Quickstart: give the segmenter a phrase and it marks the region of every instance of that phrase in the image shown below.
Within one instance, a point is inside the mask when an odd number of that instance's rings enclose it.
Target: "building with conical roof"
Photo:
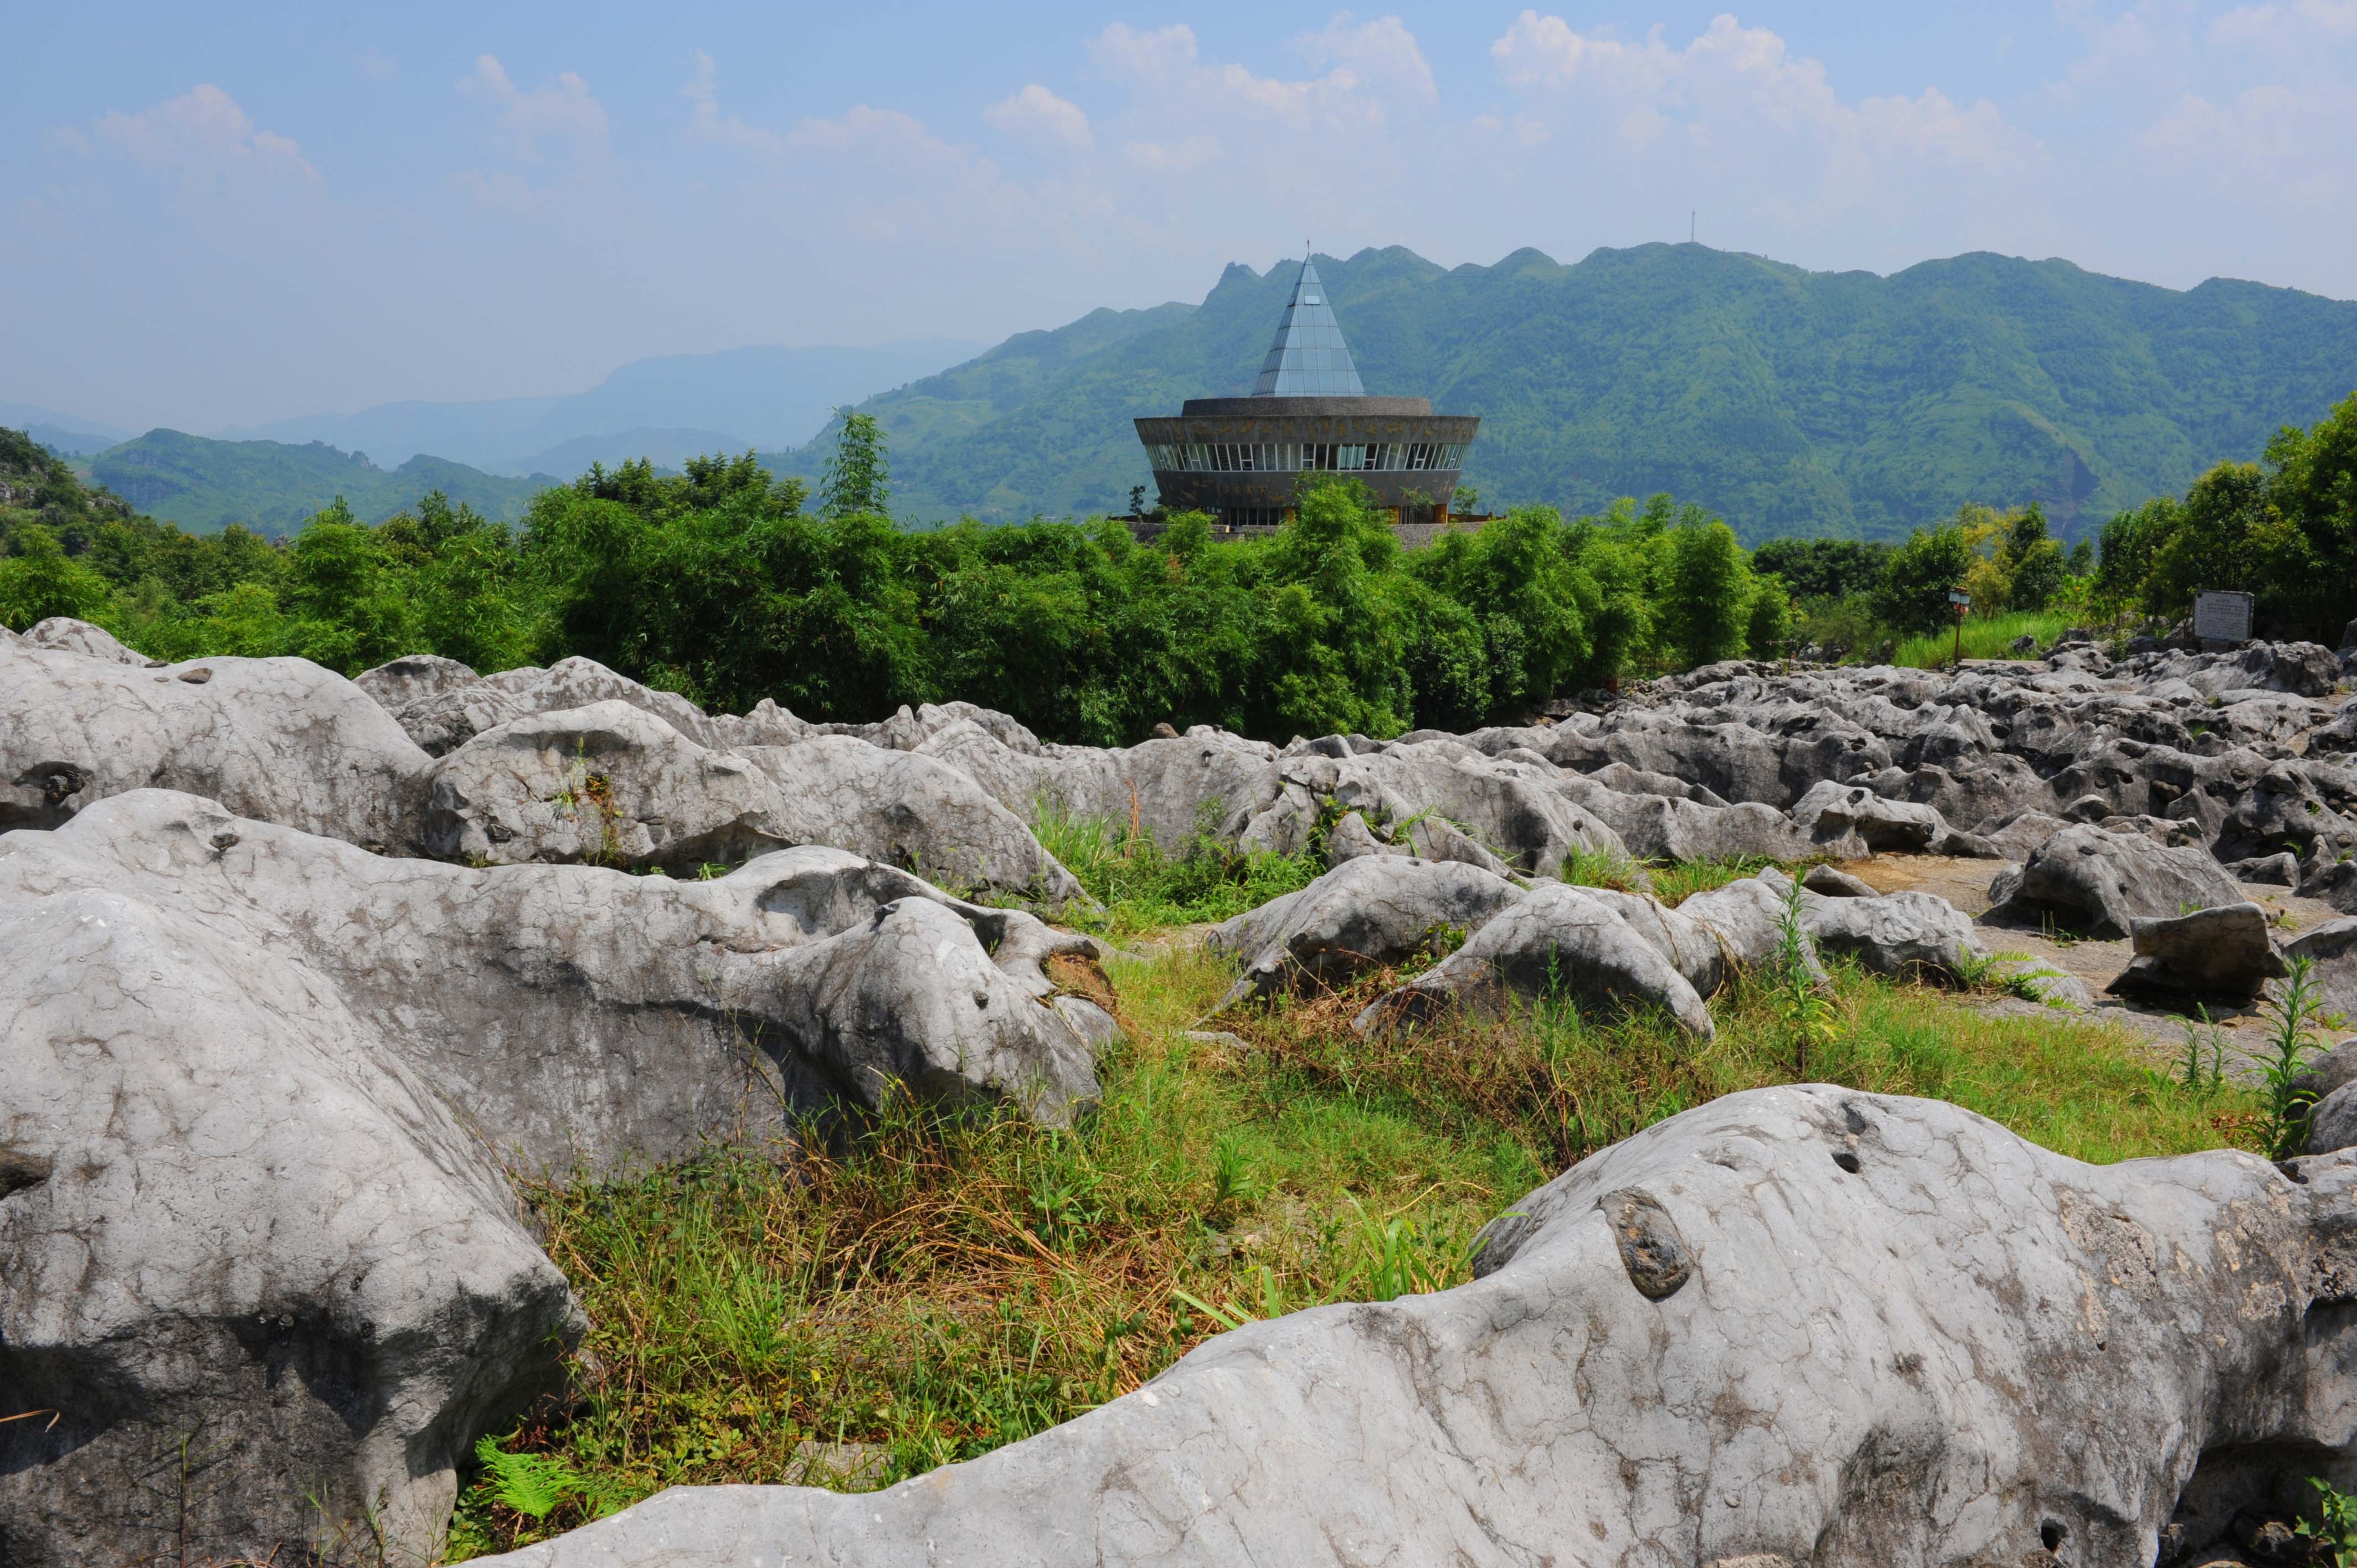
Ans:
[[[1280,526],[1289,514],[1303,475],[1331,471],[1359,479],[1412,542],[1449,526],[1448,502],[1459,481],[1464,454],[1478,432],[1478,416],[1434,414],[1427,398],[1368,396],[1313,261],[1306,258],[1250,397],[1187,399],[1178,416],[1140,417],[1135,423],[1153,467],[1163,510],[1209,511],[1222,532],[1256,532]]]

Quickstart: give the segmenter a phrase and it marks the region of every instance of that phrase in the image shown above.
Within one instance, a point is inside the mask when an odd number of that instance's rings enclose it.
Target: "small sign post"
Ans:
[[[1961,631],[1971,600],[1969,593],[1960,587],[1951,589],[1948,596],[1950,603],[1954,607],[1955,622],[1954,667],[1961,670]]]
[[[2193,628],[2196,639],[2204,642],[2240,643],[2248,640],[2252,634],[2254,596],[2246,592],[2221,591],[2201,591],[2194,597]]]

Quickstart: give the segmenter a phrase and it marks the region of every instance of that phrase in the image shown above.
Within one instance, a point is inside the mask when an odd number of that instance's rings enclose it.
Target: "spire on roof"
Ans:
[[[1306,257],[1294,293],[1283,316],[1254,386],[1254,396],[1365,396],[1365,392],[1313,263]]]

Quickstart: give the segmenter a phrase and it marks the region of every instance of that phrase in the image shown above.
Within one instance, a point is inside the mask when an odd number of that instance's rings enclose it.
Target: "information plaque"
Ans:
[[[2204,591],[2195,595],[2192,631],[2200,640],[2239,643],[2251,638],[2254,598],[2248,592]]]

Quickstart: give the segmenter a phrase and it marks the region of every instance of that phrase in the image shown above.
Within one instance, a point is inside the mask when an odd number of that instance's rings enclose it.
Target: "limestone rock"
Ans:
[[[482,678],[485,687],[511,698],[525,714],[550,714],[605,702],[622,702],[668,724],[684,736],[708,746],[719,743],[706,715],[683,696],[650,688],[585,657],[575,656],[548,668],[520,667]]]
[[[500,1171],[366,1010],[264,937],[190,919],[178,901],[156,897],[156,851],[196,858],[208,882],[226,885],[254,850],[210,845],[231,818],[189,798],[137,792],[102,802],[54,834],[16,832],[0,846],[0,1141],[16,1175],[0,1185],[0,1413],[58,1412],[0,1424],[0,1548],[27,1568],[112,1568],[125,1562],[294,1560],[321,1531],[366,1537],[372,1517],[393,1563],[424,1564],[442,1540],[468,1444],[555,1381],[557,1352],[583,1326],[565,1282],[522,1227]],[[187,850],[144,841],[139,854],[73,863],[49,840],[97,838],[104,816],[135,815],[167,800],[205,831]],[[205,1458],[188,1517],[178,1509],[179,1444],[200,1433]],[[350,866],[400,865],[314,838]],[[246,840],[299,834],[240,822]]]
[[[1933,977],[1951,982],[1962,979],[1973,960],[1989,956],[1976,936],[1972,919],[1946,900],[1918,889],[1878,897],[1806,899],[1803,924],[1819,952],[1853,958],[1870,972],[1889,977]]]
[[[418,654],[400,657],[355,676],[352,682],[389,712],[398,715],[402,709],[414,702],[479,684],[483,677],[464,662],[436,655]]]
[[[775,788],[762,822],[763,831],[787,843],[825,843],[873,859],[912,867],[928,878],[953,887],[1020,896],[1052,909],[1069,905],[1092,908],[1093,902],[1071,871],[1042,847],[1022,817],[990,796],[964,772],[926,753],[881,749],[848,737],[818,736],[790,746],[750,746],[742,754]]]
[[[2299,880],[2299,863],[2296,856],[2287,852],[2269,856],[2255,857],[2233,863],[2225,867],[2229,875],[2237,882],[2295,887]]]
[[[666,868],[688,875],[706,863],[731,864],[771,849],[814,843],[908,865],[951,885],[1030,895],[1055,905],[1086,898],[1076,879],[1040,847],[1027,827],[954,769],[914,754],[883,750],[848,737],[821,736],[784,747],[755,746],[741,755],[707,749],[641,707],[607,700],[580,708],[528,715],[478,736],[434,765],[422,843],[434,854],[492,864],[581,863]]]
[[[2357,916],[2328,921],[2297,935],[2284,944],[2285,957],[2304,956],[2313,962],[2315,977],[2326,1009],[2357,1023]]]
[[[1932,807],[1886,800],[1862,787],[1825,781],[1812,787],[1791,810],[1790,816],[1821,845],[1839,844],[1855,836],[1869,852],[1998,857],[1998,851],[1986,841],[1956,832]]]
[[[1651,862],[1764,857],[1774,860],[1795,860],[1819,852],[1821,846],[1784,813],[1760,802],[1706,805],[1685,797],[1608,789],[1592,781],[1596,776],[1567,775],[1557,787],[1613,830],[1633,857]]]
[[[2232,1455],[2262,1445],[2314,1453],[2343,1444],[2352,1382],[2335,1331],[2350,1293],[2349,1167],[2308,1160],[2306,1186],[2234,1150],[2094,1167],[2048,1153],[1953,1105],[1803,1085],[1734,1094],[1653,1126],[1520,1200],[1487,1233],[1471,1284],[1384,1304],[1323,1306],[1219,1336],[1147,1385],[1044,1434],[870,1496],[781,1487],[683,1487],[486,1568],[636,1568],[736,1562],[756,1549],[784,1561],[1073,1565],[1107,1563],[1631,1563],[1882,1568],[2004,1563],[2151,1563],[2165,1529],[2188,1554],[2222,1541],[2251,1493],[2230,1472]]]
[[[2357,1146],[2357,1087],[2345,1083],[2327,1093],[2309,1107],[2304,1151],[2309,1155],[2328,1155]]]
[[[1577,1004],[1610,1011],[1645,1005],[1663,1007],[1689,1036],[1707,1040],[1716,1029],[1696,991],[1666,956],[1629,923],[1619,909],[1587,888],[1545,883],[1485,923],[1458,951],[1406,986],[1375,1001],[1353,1023],[1361,1034],[1396,1029],[1432,1018],[1451,1008],[1487,1017],[1559,993]]]
[[[2312,1102],[2320,1100],[2341,1087],[2357,1080],[2357,1037],[2346,1039],[2313,1061],[2307,1070],[2293,1079],[2289,1086],[2291,1092]]]
[[[2239,890],[2214,860],[2200,849],[2170,849],[2142,836],[2115,834],[2093,825],[2081,823],[2053,835],[2025,863],[2018,886],[1982,918],[1996,923],[2013,919],[2034,923],[2044,911],[2085,926],[2095,937],[2127,937],[2136,918],[2172,918],[2191,910],[2243,902]]]
[[[382,709],[351,682],[305,660],[220,658],[157,669],[135,668],[111,658],[38,646],[20,637],[0,643],[0,829],[55,827],[91,803],[134,789],[167,788],[211,797],[240,814],[382,849],[405,844],[422,799],[427,758]]]
[[[1428,947],[1440,932],[1476,930],[1525,895],[1513,883],[1472,865],[1375,854],[1347,860],[1299,892],[1284,896],[1214,929],[1205,940],[1212,950],[1241,959],[1243,972],[1216,1010],[1306,983],[1334,984],[1368,967],[1403,962]]]
[[[2131,923],[2133,959],[2109,988],[2123,995],[2194,996],[2209,995],[2247,1000],[2257,996],[2266,983],[2288,973],[2271,937],[2265,911],[2255,903],[2238,902],[2166,918],[2136,918]]]
[[[1783,873],[1771,869],[1685,898],[1675,911],[1710,932],[1730,963],[1744,968],[1757,968],[1777,962],[1782,945],[1785,902],[1792,883]],[[1821,985],[1825,979],[1806,927],[1811,897],[1804,894],[1799,937],[1803,964]]]
[[[714,881],[678,880],[578,866],[523,865],[477,870],[425,860],[376,857],[328,840],[231,817],[210,801],[144,790],[102,803],[56,832],[0,840],[0,866],[16,884],[46,890],[136,880],[145,899],[189,929],[217,931],[303,973],[386,1031],[380,1053],[404,1061],[438,1089],[487,1146],[525,1169],[604,1169],[632,1159],[682,1159],[714,1140],[791,1141],[794,1120],[844,1101],[869,1104],[895,1073],[931,1096],[1012,1100],[1043,1121],[1060,1122],[1094,1093],[1093,1062],[1083,1040],[1044,1002],[1057,991],[1040,966],[1050,954],[1094,952],[1093,940],[1055,931],[1026,913],[959,903],[907,872],[816,845],[773,853]]]
[[[1878,890],[1861,879],[1828,865],[1821,864],[1811,868],[1803,878],[1803,886],[1808,890],[1826,897],[1849,898],[1870,898],[1879,897]]]
[[[707,750],[641,709],[618,700],[524,716],[479,736],[436,763],[429,776],[428,807],[421,840],[430,854],[482,864],[575,863],[633,867],[657,866],[691,875],[705,863],[733,863],[792,842],[771,831],[770,817],[778,791],[743,757]]]
[[[1339,866],[1348,861],[1370,855],[1411,856],[1414,852],[1406,846],[1392,844],[1376,837],[1360,812],[1352,811],[1344,814],[1329,832],[1323,847],[1329,866]]]
[[[135,668],[162,667],[163,660],[153,660],[131,649],[100,627],[72,618],[52,617],[37,623],[21,635],[23,642],[30,647],[68,651]]]

